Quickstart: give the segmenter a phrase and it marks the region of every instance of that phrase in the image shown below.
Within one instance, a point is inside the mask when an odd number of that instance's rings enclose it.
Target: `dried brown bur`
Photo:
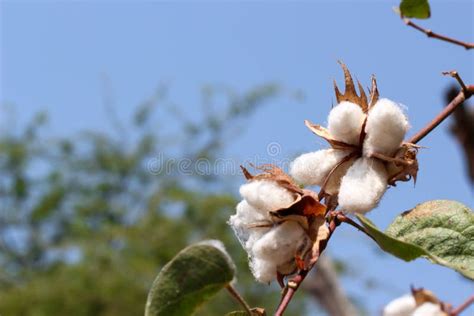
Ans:
[[[403,143],[398,151],[395,156],[387,161],[387,169],[389,173],[389,177],[388,184],[396,187],[396,182],[400,181],[405,182],[410,181],[412,178],[415,184],[416,183],[419,167],[417,159],[417,154],[420,146],[410,143]]]
[[[431,303],[440,305],[441,309],[445,311],[451,309],[451,307],[449,304],[445,304],[441,301],[430,291],[423,288],[411,288],[412,295],[414,298],[417,308],[425,303]],[[448,316],[449,314],[445,312],[444,313],[444,315]]]
[[[311,190],[302,189],[296,185],[289,175],[279,168],[273,165],[263,165],[255,168],[263,172],[253,176],[245,167],[240,166],[247,180],[253,181],[258,180],[265,180],[274,181],[292,193],[294,197],[294,201],[289,205],[283,208],[270,212],[273,223],[277,224],[286,221],[296,221],[304,228],[308,235],[309,239],[303,241],[302,245],[295,255],[296,264],[298,269],[309,269],[316,261],[319,256],[319,246],[321,241],[327,239],[329,235],[329,230],[326,224],[325,218],[327,210],[326,206],[319,201],[317,195]],[[294,271],[286,270],[288,271],[281,271],[277,279],[281,284],[282,277],[293,273]]]
[[[362,86],[359,81],[357,81],[359,90],[360,96],[357,94],[354,83],[353,79],[346,65],[342,62],[338,61],[342,68],[344,73],[345,85],[345,89],[344,94],[341,93],[337,86],[336,82],[334,80],[334,86],[336,97],[337,102],[348,101],[356,104],[360,106],[364,113],[367,113],[370,109],[378,100],[379,95],[376,82],[375,76],[372,76],[372,84],[369,97],[369,102]]]

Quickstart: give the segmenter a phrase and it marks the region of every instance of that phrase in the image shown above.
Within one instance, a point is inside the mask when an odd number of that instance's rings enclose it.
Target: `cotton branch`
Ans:
[[[474,295],[471,295],[466,301],[456,308],[450,312],[450,316],[456,316],[458,315],[465,310],[472,304],[474,303]]]
[[[436,33],[435,33],[429,29],[424,28],[416,24],[409,19],[408,18],[404,18],[403,20],[405,24],[427,35],[428,37],[451,43],[457,45],[462,46],[467,49],[473,49],[474,47],[474,43],[465,42]]]
[[[449,74],[456,78],[460,82],[462,89],[458,94],[438,115],[421,130],[416,134],[409,139],[408,142],[416,144],[421,140],[456,110],[456,108],[462,104],[466,100],[470,98],[474,93],[474,85],[464,85],[464,83],[461,84],[462,80],[460,81],[460,79],[456,72],[450,72]]]

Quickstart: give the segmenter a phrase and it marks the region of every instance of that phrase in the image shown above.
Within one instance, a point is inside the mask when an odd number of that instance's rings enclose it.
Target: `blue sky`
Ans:
[[[104,84],[111,90],[119,117],[127,118],[135,106],[150,96],[162,81],[171,86],[171,99],[179,103],[190,116],[200,116],[198,104],[201,87],[205,84],[224,84],[241,91],[269,81],[277,82],[290,91],[302,90],[306,96],[303,103],[288,97],[279,98],[258,111],[246,124],[246,131],[230,145],[224,156],[244,162],[258,155],[265,158],[268,143],[277,142],[281,148],[279,160],[319,148],[325,144],[311,134],[302,123],[304,119],[324,123],[333,99],[332,79],[342,83],[342,74],[336,60],[342,59],[366,87],[373,72],[377,75],[381,95],[406,105],[414,132],[436,115],[444,104],[442,93],[452,79],[441,76],[441,71],[457,69],[467,83],[474,83],[474,62],[472,52],[428,38],[404,25],[391,10],[398,1],[206,1],[174,2],[140,1],[3,1],[1,2],[0,123],[7,124],[2,116],[6,107],[14,105],[19,125],[40,110],[47,110],[51,119],[47,132],[52,135],[71,135],[82,129],[110,129],[103,106]],[[348,228],[341,229],[330,246],[332,255],[350,260],[356,273],[367,276],[377,275],[379,281],[387,283],[386,288],[370,291],[350,279],[344,281],[349,293],[366,302],[370,312],[375,313],[390,299],[407,291],[411,283],[431,289],[444,299],[457,305],[474,290],[473,284],[462,279],[456,273],[421,260],[408,264],[391,257],[380,255],[370,240]],[[421,168],[417,185],[406,183],[390,190],[378,208],[368,216],[382,228],[399,213],[429,199],[454,199],[473,207],[473,193],[464,174],[461,152],[450,136],[445,123],[421,143],[425,147],[419,156]],[[432,3],[432,18],[419,24],[460,39],[474,41],[474,3],[470,1],[438,1]]]

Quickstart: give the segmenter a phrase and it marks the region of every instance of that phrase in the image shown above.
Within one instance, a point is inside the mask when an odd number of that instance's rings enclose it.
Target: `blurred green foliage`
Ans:
[[[274,84],[260,86],[241,95],[227,88],[209,87],[203,90],[201,117],[189,119],[168,99],[166,87],[161,86],[153,96],[137,108],[130,122],[115,122],[114,129],[82,132],[72,137],[45,137],[43,130],[47,117],[41,113],[27,125],[19,129],[11,129],[0,137],[0,311],[1,315],[142,315],[148,291],[157,273],[164,264],[189,243],[210,238],[222,240],[238,265],[239,288],[252,306],[275,307],[279,297],[275,289],[255,284],[248,270],[245,254],[226,223],[236,204],[235,196],[225,190],[227,181],[215,174],[199,175],[184,175],[177,172],[151,172],[150,163],[160,154],[161,164],[175,163],[177,158],[186,157],[193,161],[203,157],[212,161],[222,152],[229,137],[233,136],[245,119],[269,99],[277,95],[280,89]],[[239,307],[224,291],[199,311],[201,315],[222,315]],[[292,304],[290,314],[295,315],[301,312],[302,304]]]

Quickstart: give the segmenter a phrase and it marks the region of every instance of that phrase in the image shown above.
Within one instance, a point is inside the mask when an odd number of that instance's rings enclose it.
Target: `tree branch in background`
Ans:
[[[302,288],[308,293],[311,294],[328,313],[330,316],[349,316],[356,315],[357,311],[346,295],[338,280],[338,277],[331,259],[327,256],[322,256],[316,265],[317,273],[311,273]]]
[[[461,103],[453,114],[453,122],[450,128],[452,134],[454,135],[461,146],[464,153],[465,164],[468,176],[472,184],[474,184],[474,137],[471,136],[474,135],[474,113],[473,109],[469,108],[465,103]],[[456,87],[452,86],[445,92],[445,98],[448,102],[457,96],[458,91]]]
[[[436,33],[429,29],[426,29],[416,24],[409,19],[407,18],[403,18],[404,23],[409,26],[427,35],[428,37],[451,43],[457,45],[462,46],[467,49],[473,49],[474,47],[474,43],[465,42],[452,38]]]

